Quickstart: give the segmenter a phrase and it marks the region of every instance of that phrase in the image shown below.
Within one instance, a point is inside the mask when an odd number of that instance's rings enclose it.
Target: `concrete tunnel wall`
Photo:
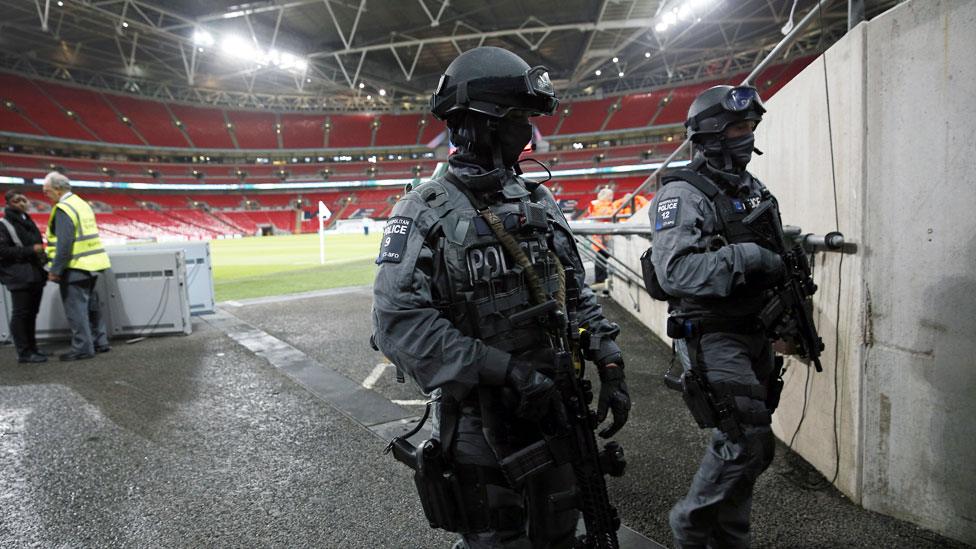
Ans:
[[[767,154],[755,158],[750,168],[779,198],[785,223],[819,234],[838,229],[859,248],[855,254],[819,253],[814,257],[815,320],[826,345],[822,374],[795,360],[788,360],[782,403],[774,417],[774,432],[789,444],[803,413],[805,380],[810,375],[805,418],[792,446],[844,493],[867,508],[906,520],[976,545],[976,303],[976,185],[973,160],[976,141],[976,3],[971,0],[911,0],[849,32],[766,103],[769,111],[757,130],[757,146]],[[612,296],[665,340],[666,303],[654,302],[641,288],[614,277]],[[637,270],[648,240],[640,237],[613,237],[613,253]],[[646,208],[633,217],[634,223],[648,223]]]

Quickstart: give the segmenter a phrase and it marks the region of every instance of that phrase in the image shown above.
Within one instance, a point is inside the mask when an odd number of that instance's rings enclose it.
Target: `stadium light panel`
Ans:
[[[379,93],[380,96],[386,96],[387,93],[385,89],[380,89],[378,93]]]
[[[209,47],[214,45],[215,40],[212,34],[205,30],[201,29],[197,29],[193,35],[193,40],[196,45],[203,47]]]
[[[595,75],[597,76],[601,76],[602,74],[602,70],[598,69],[595,71]]]
[[[612,58],[612,62],[614,63],[618,63],[619,62],[619,58],[615,56]]]
[[[64,5],[63,1],[59,0],[57,3],[58,8],[59,7],[63,7]]]

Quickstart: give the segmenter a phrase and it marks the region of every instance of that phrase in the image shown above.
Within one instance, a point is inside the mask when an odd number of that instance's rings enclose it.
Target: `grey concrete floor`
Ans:
[[[196,320],[192,336],[152,339],[131,346],[115,341],[112,353],[79,363],[17,364],[12,348],[0,348],[0,547],[297,546],[326,547],[448,547],[454,536],[426,528],[407,469],[381,453],[384,444],[368,430],[305,389],[205,321]],[[622,325],[621,344],[627,358],[629,384],[635,403],[629,424],[618,437],[629,457],[628,475],[608,483],[626,524],[654,539],[668,541],[667,510],[685,491],[702,452],[706,433],[697,429],[677,395],[659,382],[670,358],[670,350],[614,303],[607,302],[607,314]],[[752,513],[756,547],[962,547],[932,533],[858,507],[831,488],[809,489],[823,479],[782,446],[773,467],[759,479]],[[362,384],[384,359],[368,347],[370,292],[360,289],[331,295],[224,307],[233,316],[292,345],[320,364]],[[396,384],[392,367],[383,367],[372,389],[389,400],[410,401],[424,398],[411,384]],[[419,414],[422,407],[405,404]]]

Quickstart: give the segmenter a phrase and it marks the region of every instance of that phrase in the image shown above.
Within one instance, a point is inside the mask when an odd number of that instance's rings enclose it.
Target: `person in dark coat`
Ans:
[[[36,320],[47,278],[43,265],[47,262],[41,235],[36,225],[27,212],[30,201],[18,190],[10,190],[5,195],[6,205],[3,219],[0,219],[0,282],[10,291],[12,303],[12,313],[10,321],[10,329],[20,363],[46,363],[47,357],[38,350],[35,335]]]

